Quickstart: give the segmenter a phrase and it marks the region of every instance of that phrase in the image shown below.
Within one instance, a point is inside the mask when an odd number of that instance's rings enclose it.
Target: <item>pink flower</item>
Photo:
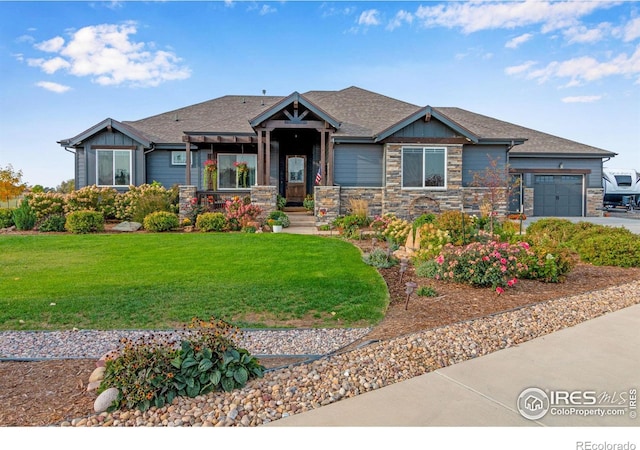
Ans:
[[[514,279],[508,280],[507,284],[510,288],[511,287],[516,284],[516,278],[512,278]]]
[[[528,250],[530,247],[528,243],[526,242],[521,242],[520,244],[524,249]]]
[[[505,290],[501,287],[499,285],[496,289],[497,294],[499,295],[503,293],[504,291]]]
[[[444,260],[444,259],[443,255],[438,255],[437,259],[436,257],[436,262],[439,264],[443,264]]]
[[[503,273],[507,271],[507,267],[503,265],[500,268],[501,272],[503,272]]]
[[[501,258],[500,261],[501,264],[506,264],[507,262],[508,261],[504,258]]]

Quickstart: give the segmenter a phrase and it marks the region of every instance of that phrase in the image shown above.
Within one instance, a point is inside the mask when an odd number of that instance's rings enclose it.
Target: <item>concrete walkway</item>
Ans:
[[[285,418],[265,425],[275,427],[348,427],[503,426],[640,427],[640,420],[636,417],[640,406],[631,407],[629,401],[640,389],[640,305],[635,305],[492,354],[464,362],[307,412]],[[581,402],[589,405],[573,405],[573,410],[562,402],[554,402],[529,410],[524,402],[552,395],[551,391],[573,398],[575,403]],[[526,392],[520,403],[526,414],[531,415],[547,411],[541,418],[533,420],[523,416],[518,409],[518,397],[529,388],[540,389]],[[598,416],[602,414],[611,414],[613,410],[622,414]],[[597,405],[590,405],[595,395]]]

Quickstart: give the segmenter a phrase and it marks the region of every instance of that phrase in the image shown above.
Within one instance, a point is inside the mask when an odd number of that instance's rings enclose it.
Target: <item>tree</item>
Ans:
[[[56,191],[60,193],[67,194],[73,192],[75,189],[75,181],[74,179],[70,179],[65,181],[61,182],[61,184],[57,186]]]
[[[4,168],[0,168],[0,199],[8,203],[13,198],[17,197],[25,190],[26,186],[22,181],[22,170],[15,171],[10,163]]]
[[[469,184],[474,187],[482,188],[483,192],[483,205],[489,210],[488,213],[491,233],[493,233],[493,218],[499,205],[508,203],[508,196],[513,190],[519,186],[519,180],[515,180],[510,177],[508,164],[501,165],[498,156],[494,159],[487,155],[489,162],[483,172],[477,172],[473,174],[473,181]],[[481,204],[481,211],[483,207]]]

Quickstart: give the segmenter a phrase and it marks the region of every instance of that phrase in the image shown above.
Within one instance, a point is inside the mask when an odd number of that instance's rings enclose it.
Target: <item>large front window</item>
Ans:
[[[97,150],[97,184],[101,186],[129,186],[131,183],[132,161],[132,152],[128,150]]]
[[[446,188],[446,148],[424,147],[403,147],[402,152],[402,188]]]
[[[218,154],[218,189],[244,189],[256,184],[256,175],[257,155],[253,154]]]

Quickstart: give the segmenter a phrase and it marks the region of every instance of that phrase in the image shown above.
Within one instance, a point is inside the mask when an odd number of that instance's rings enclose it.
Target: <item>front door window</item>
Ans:
[[[287,175],[286,198],[288,202],[301,202],[304,200],[306,193],[306,156],[294,155],[292,156],[287,156],[287,164],[286,171]]]

